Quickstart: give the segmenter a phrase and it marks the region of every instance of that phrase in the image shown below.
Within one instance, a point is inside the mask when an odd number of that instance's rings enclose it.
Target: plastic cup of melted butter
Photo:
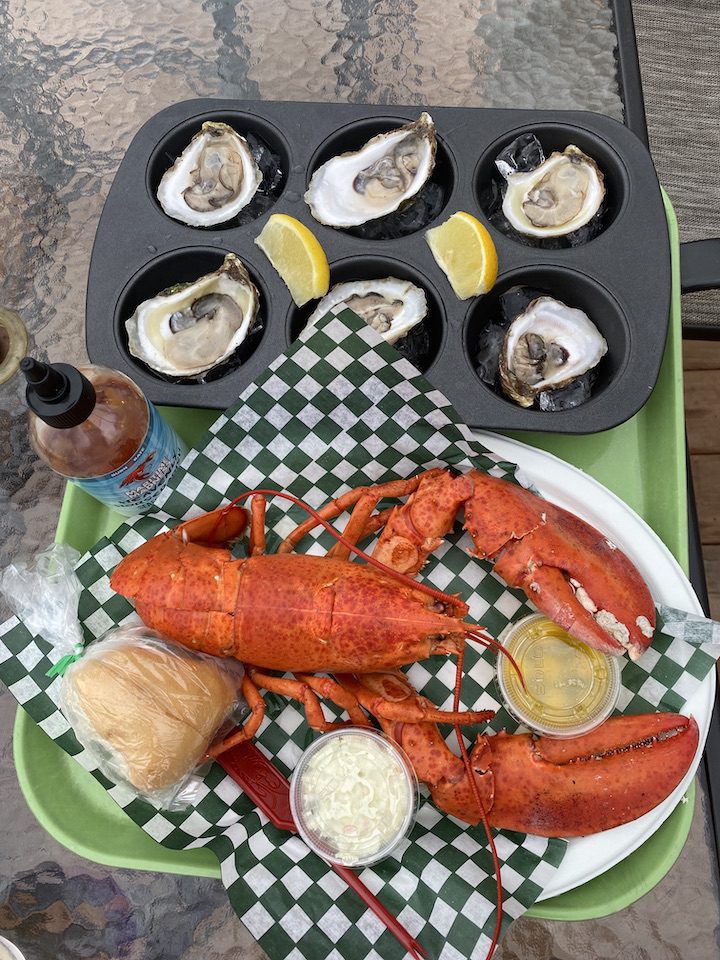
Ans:
[[[324,734],[304,752],[290,779],[290,804],[298,833],[312,850],[329,862],[357,868],[374,864],[389,855],[407,834],[414,823],[418,804],[418,785],[414,771],[404,751],[386,736],[369,728],[349,727]]]
[[[497,676],[500,693],[509,712],[536,733],[559,738],[579,736],[597,727],[609,717],[616,705],[620,690],[620,667],[617,657],[610,657],[573,638],[559,626],[541,614],[533,614],[505,628],[498,638],[515,660],[527,685],[524,689],[509,659],[501,655],[498,659]]]

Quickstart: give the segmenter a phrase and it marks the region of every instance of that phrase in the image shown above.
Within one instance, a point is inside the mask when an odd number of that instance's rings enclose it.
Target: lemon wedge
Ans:
[[[301,306],[310,300],[322,297],[328,292],[330,276],[328,260],[322,247],[311,231],[297,219],[285,214],[272,214],[254,241],[265,254],[289,289],[293,300],[297,306]]]
[[[441,225],[427,231],[425,237],[435,259],[448,278],[457,297],[463,300],[486,293],[491,289],[497,279],[498,265],[497,252],[489,232],[476,218],[466,212],[457,212]]]

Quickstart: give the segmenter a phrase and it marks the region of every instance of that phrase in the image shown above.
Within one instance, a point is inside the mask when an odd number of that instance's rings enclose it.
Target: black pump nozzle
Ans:
[[[80,371],[68,364],[46,364],[27,356],[20,362],[20,369],[27,381],[26,398],[29,407],[39,417],[51,426],[59,428],[69,428],[84,422],[95,407],[95,391],[91,383]]]
[[[38,361],[28,356],[21,361],[20,368],[28,383],[33,385],[35,393],[40,399],[51,402],[55,402],[61,398],[68,386],[68,380],[62,373],[52,366]]]

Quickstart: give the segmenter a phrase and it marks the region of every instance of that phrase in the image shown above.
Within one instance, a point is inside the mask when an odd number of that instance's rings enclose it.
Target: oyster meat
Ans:
[[[157,194],[160,205],[168,216],[192,226],[211,226],[229,220],[250,202],[262,180],[262,174],[245,139],[227,124],[207,121],[170,169],[162,177]]]
[[[499,362],[501,387],[506,394],[523,407],[531,407],[541,392],[564,387],[597,365],[607,351],[607,343],[587,315],[581,310],[570,307],[552,297],[542,296],[532,301],[508,327],[500,354]]]
[[[258,292],[241,261],[233,254],[228,254],[218,270],[191,283],[176,285],[143,302],[126,322],[130,353],[161,374],[177,377],[194,376],[205,372],[228,358],[244,340],[254,323],[258,308]]]
[[[571,144],[561,153],[557,151],[534,168],[525,172],[508,171],[507,164],[498,163],[498,167],[508,182],[501,210],[510,224],[520,233],[536,237],[555,237],[569,234],[588,223],[596,214],[605,196],[604,178],[595,161]]]
[[[407,281],[392,277],[382,279],[346,282],[335,285],[320,302],[308,320],[309,325],[317,322],[331,309],[342,303],[361,317],[389,343],[394,344],[427,316],[427,303],[425,293],[421,288]]]
[[[435,126],[429,114],[423,112],[418,120],[372,138],[359,151],[342,154],[332,158],[316,170],[311,179],[305,198],[315,219],[324,224],[337,227],[357,226],[395,211],[418,192],[429,178],[434,167],[436,148]]]

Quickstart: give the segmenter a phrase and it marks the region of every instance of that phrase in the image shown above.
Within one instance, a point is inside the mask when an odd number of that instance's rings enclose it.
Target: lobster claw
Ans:
[[[638,818],[667,798],[685,775],[698,751],[699,733],[695,719],[669,713],[646,714],[611,718],[590,733],[574,738],[559,739],[521,734],[478,735],[470,755],[468,769],[462,759],[449,750],[435,722],[405,722],[374,711],[374,696],[380,689],[386,696],[394,691],[387,688],[389,674],[367,674],[354,678],[341,678],[366,708],[375,712],[385,733],[405,750],[420,780],[428,785],[434,804],[444,812],[473,825],[482,820],[478,797],[492,827],[551,837],[584,836],[612,828]],[[397,689],[392,698],[407,704],[414,696],[421,708],[428,702],[414,691],[403,674],[393,673],[390,678]]]
[[[626,650],[632,660],[637,660],[649,645],[655,629],[655,608],[650,592],[638,571],[625,554],[596,529],[573,514],[537,496],[520,486],[473,470],[474,493],[465,506],[465,528],[471,533],[477,557],[495,559],[494,571],[511,586],[522,588],[535,606],[576,638],[608,654],[620,655]]]
[[[612,718],[594,731],[584,736],[562,740],[543,737],[534,740],[530,734],[513,736],[503,733],[490,737],[479,735],[470,757],[475,775],[481,782],[492,778],[494,800],[488,812],[490,821],[496,827],[547,836],[583,836],[614,827],[643,815],[665,799],[683,778],[696,754],[700,732],[694,719],[675,714],[660,713]]]

